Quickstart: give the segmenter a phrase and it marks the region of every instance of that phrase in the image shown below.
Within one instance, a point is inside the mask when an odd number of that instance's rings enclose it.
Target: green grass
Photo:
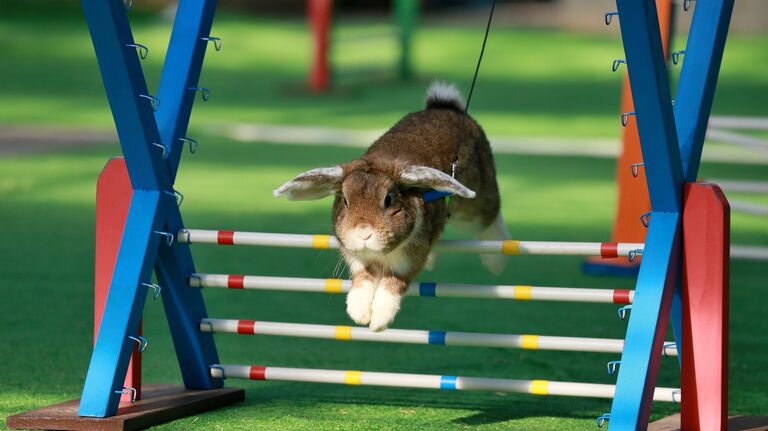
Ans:
[[[73,152],[0,160],[0,235],[7,246],[1,265],[6,311],[0,315],[4,341],[0,344],[0,417],[78,396],[88,362],[91,333],[94,181],[100,169],[116,147]],[[532,430],[591,429],[594,417],[610,408],[610,401],[491,393],[441,393],[429,391],[265,382],[229,381],[247,389],[247,400],[241,405],[162,426],[158,429],[320,429],[521,429]],[[236,143],[212,138],[207,146],[185,161],[176,186],[186,194],[183,211],[189,227],[291,232],[329,232],[329,201],[298,203],[271,199],[270,189],[305,168],[354,158],[359,151],[350,149]],[[222,335],[216,341],[223,362],[260,364],[545,379],[610,383],[603,364],[617,355],[383,344]],[[613,162],[601,159],[501,155],[497,156],[507,222],[518,239],[591,240],[607,238],[613,210]],[[408,298],[394,327],[622,338],[626,323],[617,319],[614,305],[504,302],[473,300]],[[732,269],[731,366],[731,412],[764,415],[768,396],[762,388],[768,386],[765,331],[761,302],[753,299],[764,287],[764,264],[734,261]],[[212,290],[204,292],[210,316],[347,325],[343,296]],[[487,275],[474,256],[442,255],[435,272],[421,278],[442,281],[490,283],[499,281],[549,285],[632,288],[631,279],[589,278],[580,273],[580,258],[514,258],[500,279]],[[328,277],[337,262],[336,252],[202,246],[192,247],[200,271]],[[181,381],[160,303],[149,300],[145,307],[144,334],[153,342],[145,355],[145,381],[159,383]],[[763,222],[733,214],[733,242],[767,243],[768,229]],[[704,175],[767,179],[763,167],[710,164],[704,167]],[[669,386],[679,385],[675,359],[664,359],[658,384]],[[674,412],[674,405],[656,404],[653,418]]]
[[[330,232],[329,201],[298,203],[272,199],[269,191],[302,170],[356,158],[358,149],[237,143],[203,133],[209,125],[236,121],[326,125],[356,128],[388,127],[406,111],[420,108],[425,84],[435,76],[467,87],[482,35],[475,27],[428,26],[420,32],[415,46],[418,80],[401,84],[386,76],[368,80],[367,68],[391,66],[396,51],[393,42],[352,42],[337,51],[340,91],[316,97],[298,91],[307,63],[308,41],[303,23],[244,19],[225,15],[217,20],[212,33],[225,39],[222,53],[208,52],[201,84],[213,89],[210,103],[197,103],[192,118],[193,134],[203,142],[196,156],[185,156],[176,187],[187,196],[182,210],[188,227],[307,233]],[[3,294],[0,382],[0,428],[7,415],[80,396],[92,340],[93,235],[95,179],[108,158],[120,154],[116,145],[97,148],[0,159],[0,284]],[[558,430],[594,428],[594,418],[610,408],[610,401],[491,393],[458,393],[287,383],[230,381],[247,389],[247,400],[241,405],[164,425],[157,429],[287,430],[484,429]],[[623,56],[616,34],[586,35],[552,31],[497,29],[492,32],[472,110],[488,133],[529,136],[616,137],[620,74],[609,73],[611,59]],[[228,363],[259,363],[287,366],[528,378],[611,383],[604,366],[617,355],[362,343],[223,335],[216,337],[221,360]],[[0,126],[22,124],[112,129],[112,121],[84,22],[69,18],[0,19],[0,83]],[[607,159],[497,155],[506,219],[516,238],[550,240],[597,240],[609,237],[614,205],[614,162]],[[614,306],[407,298],[394,327],[622,338],[627,323],[617,320]],[[738,261],[731,264],[731,413],[764,414],[768,401],[768,341],[760,296],[764,287],[765,265]],[[442,255],[435,270],[421,279],[474,283],[498,282],[631,289],[631,279],[587,277],[580,272],[580,258],[514,258],[500,279],[487,274],[474,256]],[[342,296],[212,290],[204,292],[210,316],[348,325]],[[768,87],[766,37],[733,36],[729,41],[714,110],[720,114],[765,115]],[[193,246],[199,270],[289,276],[325,277],[332,273],[338,260],[336,252]],[[180,378],[160,302],[148,301],[145,308],[144,333],[152,342],[144,361],[145,380],[154,383],[179,383]],[[150,58],[144,64],[154,93],[168,36],[167,23],[147,17],[134,18],[136,40],[151,46]],[[733,214],[734,243],[768,244],[768,227],[758,218]],[[701,169],[704,177],[768,180],[765,167],[708,163]],[[658,385],[678,386],[676,360],[663,360]],[[383,24],[341,22],[341,36],[380,30]],[[654,419],[675,411],[675,405],[655,404]]]
[[[223,51],[207,53],[200,85],[212,89],[211,102],[197,105],[192,118],[193,127],[233,121],[290,124],[316,124],[354,128],[385,128],[407,111],[421,108],[425,84],[435,78],[457,82],[461,89],[468,89],[482,37],[480,26],[428,25],[419,30],[413,47],[417,78],[404,84],[394,80],[396,49],[395,38],[368,39],[363,36],[388,30],[383,21],[352,21],[341,18],[334,53],[339,90],[323,96],[312,96],[302,90],[310,52],[308,35],[304,21],[254,20],[223,14],[216,19],[211,33],[224,39]],[[596,34],[493,27],[471,109],[491,135],[593,137],[616,137],[618,123],[619,92],[623,73],[610,73],[612,59],[624,57],[618,34],[595,19]],[[75,19],[0,19],[0,50],[3,54],[0,82],[8,83],[0,94],[0,123],[56,123],[69,126],[110,128],[111,120],[85,22]],[[768,60],[768,36],[734,36],[728,40],[714,111],[722,115],[767,115],[763,102],[768,96]],[[143,63],[151,92],[155,94],[171,24],[158,18],[132,15],[135,40],[150,47],[150,57]],[[674,48],[684,47],[684,38],[674,42]],[[673,69],[672,77],[679,75],[679,67]]]

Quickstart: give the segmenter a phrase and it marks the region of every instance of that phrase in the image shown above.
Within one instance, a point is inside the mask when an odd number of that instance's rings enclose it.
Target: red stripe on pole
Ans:
[[[266,380],[265,376],[266,368],[267,367],[261,366],[251,366],[250,369],[249,374],[249,378],[252,380]]]
[[[233,245],[234,243],[234,231],[219,230],[218,232],[217,239],[217,243],[221,245]]]
[[[244,275],[240,275],[233,274],[229,275],[228,274],[227,283],[227,287],[230,288],[239,289],[243,289],[244,287]]]
[[[255,321],[251,320],[239,320],[238,323],[237,330],[238,334],[247,334],[251,335],[254,334],[254,327]]]
[[[631,291],[624,289],[615,289],[613,295],[613,302],[617,304],[630,304],[631,301],[630,298]]]
[[[614,242],[605,242],[601,243],[600,254],[602,258],[618,258],[618,243]]]

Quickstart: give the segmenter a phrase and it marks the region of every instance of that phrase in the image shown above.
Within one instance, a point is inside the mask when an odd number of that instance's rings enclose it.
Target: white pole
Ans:
[[[238,378],[256,380],[267,380],[377,386],[453,390],[472,390],[525,393],[537,395],[553,395],[583,397],[610,398],[614,396],[615,386],[602,384],[563,382],[543,380],[525,380],[434,375],[375,372],[362,371],[272,367],[237,365],[221,365],[217,364],[210,367],[211,376],[215,378]],[[681,394],[679,389],[662,387],[656,387],[654,393],[653,401],[670,402],[681,402]]]
[[[568,337],[529,335],[434,331],[424,330],[389,329],[379,332],[374,332],[365,327],[342,326],[261,321],[205,318],[200,323],[201,332],[282,336],[328,339],[347,341],[362,341],[398,343],[481,347],[516,348],[534,350],[548,350],[613,353],[623,352],[624,341],[619,339]],[[663,354],[667,356],[677,356],[676,346],[671,342],[664,345]]]
[[[745,245],[732,245],[730,251],[730,257],[735,259],[754,260],[762,260],[760,261],[768,260],[768,247],[755,246]]]
[[[621,256],[627,256],[633,251],[638,250],[642,251],[644,244],[640,243],[565,242],[519,241],[516,240],[492,241],[443,240],[436,245],[437,251],[445,251],[479,253],[501,253],[507,255],[567,255],[612,257]],[[241,245],[335,249],[339,247],[339,243],[335,237],[327,235],[308,235],[208,230],[186,229],[179,232],[177,236],[179,242],[186,243],[208,243],[226,245]]]
[[[768,131],[768,117],[751,117],[729,116],[710,116],[709,127],[732,129],[751,130],[764,130]]]
[[[491,299],[489,298],[523,300],[581,302],[627,304],[633,303],[634,291],[622,289],[589,289],[562,287],[546,287],[522,285],[485,285],[415,282],[410,285],[407,296],[479,298]],[[351,287],[351,281],[338,279],[323,279],[261,276],[194,273],[189,278],[190,287],[219,288],[312,292],[319,293],[347,293]]]

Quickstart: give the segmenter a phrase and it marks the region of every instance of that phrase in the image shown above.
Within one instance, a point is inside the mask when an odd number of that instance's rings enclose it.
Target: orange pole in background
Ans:
[[[639,165],[634,171],[631,165],[643,162],[638,131],[634,115],[626,115],[626,125],[622,130],[622,150],[617,162],[617,184],[618,193],[616,214],[612,234],[612,242],[631,242],[644,243],[647,229],[640,221],[641,216],[651,210],[644,168]],[[600,259],[588,259],[584,266],[585,272],[595,274],[631,275],[638,273],[640,257],[630,263],[625,256],[610,260]],[[656,0],[663,48],[668,59],[669,54],[672,7],[671,0]],[[621,115],[634,112],[634,108],[628,74],[625,73],[622,91]]]

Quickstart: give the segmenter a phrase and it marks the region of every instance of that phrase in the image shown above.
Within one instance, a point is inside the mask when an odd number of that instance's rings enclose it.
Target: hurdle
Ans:
[[[436,244],[442,251],[523,255],[626,257],[643,254],[633,296],[622,298],[631,306],[620,360],[607,363],[609,374],[616,374],[616,385],[550,381],[274,367],[226,364],[219,359],[206,307],[201,287],[224,283],[223,278],[197,277],[191,249],[195,244],[252,245],[330,249],[339,245],[330,235],[263,234],[231,231],[202,231],[185,229],[174,184],[183,148],[194,141],[186,135],[195,94],[203,90],[198,82],[207,45],[221,48],[220,39],[210,36],[215,0],[179,2],[157,97],[149,94],[127,15],[127,5],[120,0],[82,0],[83,7],[123,153],[123,178],[130,177],[131,195],[108,190],[96,200],[131,199],[125,218],[116,217],[112,222],[125,224],[120,234],[108,239],[119,245],[119,253],[112,268],[109,293],[80,399],[61,421],[52,422],[50,416],[38,415],[36,425],[43,429],[62,429],[64,423],[101,424],[127,417],[139,418],[132,428],[144,427],[194,412],[215,408],[243,399],[243,390],[223,394],[224,378],[378,385],[456,390],[486,390],[535,394],[611,398],[610,413],[598,417],[598,426],[609,418],[612,429],[646,429],[653,401],[681,402],[682,429],[724,429],[727,420],[729,215],[727,201],[716,185],[695,182],[734,0],[696,1],[676,102],[673,109],[654,0],[616,0],[618,19],[626,57],[613,63],[628,69],[651,206],[646,243],[487,241],[447,241]],[[137,332],[148,289],[161,294],[185,389],[161,408],[150,398],[120,407],[121,395],[138,391],[123,384],[134,347],[147,348]],[[672,326],[681,367],[681,389],[655,386],[669,322]],[[506,294],[513,299],[531,299],[544,291],[511,286],[501,290],[490,286],[486,296]],[[178,408],[181,400],[218,393],[225,396],[204,406]],[[376,341],[395,342],[402,334],[429,342],[430,331],[392,332]],[[363,341],[365,330],[332,326],[334,335]],[[226,285],[238,283],[266,286],[267,280],[226,275]],[[601,302],[614,303],[615,289],[605,289]],[[10,417],[6,425],[32,429],[30,420],[14,423]],[[309,283],[301,288],[327,289],[326,281]],[[287,324],[272,322],[272,331],[289,332]],[[146,400],[152,419],[136,412]],[[434,284],[434,293],[451,292],[450,286]],[[324,336],[331,329],[314,325],[310,329]],[[288,289],[302,283],[271,281]],[[258,327],[238,322],[237,326],[255,333]],[[477,334],[464,337],[465,342],[481,342]],[[344,282],[333,281],[332,289],[343,290]],[[455,288],[454,293],[470,289],[466,285]]]
[[[456,391],[485,391],[523,393],[535,395],[553,395],[577,397],[613,398],[615,391],[615,385],[565,382],[542,380],[524,380],[418,374],[374,372],[351,370],[336,370],[276,367],[251,365],[227,365],[215,364],[210,367],[212,376],[220,378],[234,378],[254,380],[266,380],[376,386],[433,389]],[[653,393],[653,401],[680,403],[681,399],[680,390],[675,388],[657,387]]]
[[[642,254],[644,243],[589,242],[563,242],[500,240],[440,240],[435,247],[436,251],[472,253],[500,253],[506,255],[597,256],[604,258],[629,257]],[[296,248],[339,249],[339,240],[333,236],[320,234],[308,235],[218,230],[184,229],[177,232],[177,239],[180,243],[231,245],[266,246]]]
[[[409,296],[520,300],[522,301],[549,301],[630,304],[634,301],[634,291],[626,289],[601,289],[533,286],[525,285],[494,285],[458,284],[427,282],[412,282],[405,295]],[[351,280],[289,277],[277,277],[231,274],[214,274],[194,273],[189,276],[189,287],[286,291],[340,294],[350,292]]]
[[[605,353],[622,353],[625,341],[618,339],[548,336],[525,334],[521,335],[423,330],[390,329],[380,332],[374,332],[364,327],[324,325],[245,320],[205,318],[201,320],[199,329],[203,332],[248,335],[263,335],[328,339],[344,341],[360,341],[474,347],[488,347],[533,350],[548,350]],[[662,356],[678,356],[675,342],[665,342],[662,348]]]

